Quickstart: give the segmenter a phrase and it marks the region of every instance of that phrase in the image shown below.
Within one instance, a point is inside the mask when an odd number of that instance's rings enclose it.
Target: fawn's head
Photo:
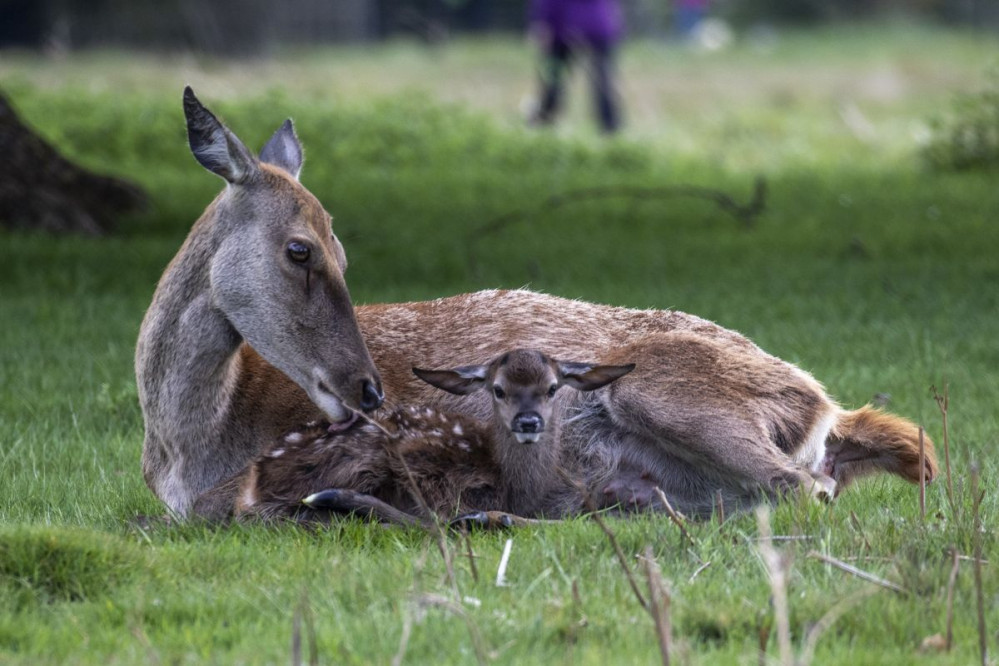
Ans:
[[[615,366],[552,360],[539,351],[518,349],[502,355],[485,365],[465,366],[447,370],[425,370],[414,368],[414,373],[425,382],[454,394],[463,395],[486,389],[491,393],[495,417],[501,425],[509,430],[520,443],[529,444],[538,441],[551,421],[553,410],[553,399],[561,386],[568,386],[581,391],[591,391],[602,387],[634,370],[634,364]]]
[[[209,171],[225,179],[228,185],[198,224],[207,225],[214,249],[210,261],[210,289],[212,301],[236,330],[259,354],[305,390],[313,402],[334,421],[344,421],[358,408],[368,412],[382,404],[381,381],[360,333],[343,274],[347,264],[343,248],[331,229],[331,218],[316,198],[297,181],[304,157],[290,120],[284,123],[262,149],[259,159],[197,99],[189,86],[184,91],[184,106],[190,147],[196,159]]]

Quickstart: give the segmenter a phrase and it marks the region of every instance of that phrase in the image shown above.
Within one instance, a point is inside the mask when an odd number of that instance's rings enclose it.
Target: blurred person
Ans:
[[[618,0],[531,0],[529,7],[529,33],[538,45],[542,55],[540,100],[530,119],[532,124],[545,125],[553,122],[561,107],[566,75],[573,59],[587,51],[591,65],[589,73],[592,84],[597,117],[602,130],[607,133],[614,133],[620,127],[620,109],[613,83],[613,55],[623,32],[622,12]]]
[[[676,0],[674,9],[675,9],[674,25],[677,32],[684,37],[691,37],[701,22],[705,19],[707,12],[709,0]]]

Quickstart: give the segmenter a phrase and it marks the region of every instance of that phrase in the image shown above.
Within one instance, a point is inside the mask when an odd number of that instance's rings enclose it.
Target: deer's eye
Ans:
[[[296,241],[291,241],[287,246],[287,254],[290,260],[296,263],[304,263],[310,258],[310,250],[308,246],[303,243]]]
[[[503,389],[498,386],[493,386],[493,392],[494,396],[498,399],[503,399],[506,395]]]
[[[547,394],[549,398],[554,397],[558,388],[558,384],[552,384],[549,389],[547,393]]]

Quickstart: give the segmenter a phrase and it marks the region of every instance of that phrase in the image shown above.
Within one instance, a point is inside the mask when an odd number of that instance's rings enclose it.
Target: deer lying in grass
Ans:
[[[458,396],[481,392],[492,396],[492,416],[484,421],[425,407],[410,406],[397,409],[378,421],[364,420],[344,430],[321,422],[288,434],[269,446],[237,480],[239,490],[233,513],[238,516],[313,518],[316,511],[364,512],[389,522],[408,523],[432,513],[447,518],[474,511],[503,511],[526,517],[543,516],[558,517],[581,511],[584,503],[579,491],[566,476],[566,471],[581,475],[586,472],[559,444],[560,417],[555,410],[555,394],[564,385],[585,393],[601,388],[630,372],[634,365],[606,366],[556,361],[535,350],[514,350],[485,364],[437,371],[413,369],[418,378]],[[194,506],[213,502],[211,490]]]
[[[384,390],[396,404],[424,404],[482,419],[491,408],[483,394],[460,398],[438,393],[409,373],[411,367],[445,368],[490,359],[510,348],[541,348],[556,358],[587,358],[603,364],[637,363],[636,370],[597,396],[565,393],[556,399],[558,409],[575,414],[560,434],[568,445],[632,468],[637,480],[652,481],[686,512],[707,513],[718,491],[728,505],[747,505],[791,488],[814,487],[816,474],[834,481],[836,494],[856,478],[877,471],[894,473],[909,481],[932,480],[937,470],[933,446],[927,440],[925,464],[920,467],[918,428],[910,422],[867,406],[850,412],[835,404],[811,375],[767,353],[736,332],[680,311],[622,309],[525,291],[486,291],[425,302],[352,307],[343,279],[346,259],[319,202],[297,182],[303,151],[287,122],[256,157],[187,90],[184,102],[190,145],[199,163],[228,182],[225,190],[207,210],[163,275],[141,328],[136,350],[137,384],[145,421],[143,472],[148,485],[174,511],[185,516],[198,496],[244,468],[267,442],[303,423],[324,418],[343,424],[380,405]],[[221,507],[234,504],[236,487],[224,484],[231,496],[220,498]]]

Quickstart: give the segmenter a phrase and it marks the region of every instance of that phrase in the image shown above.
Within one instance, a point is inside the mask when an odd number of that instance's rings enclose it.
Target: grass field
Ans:
[[[286,116],[293,115],[308,154],[302,181],[325,203],[351,260],[347,281],[357,303],[420,299],[487,287],[523,287],[614,304],[683,309],[742,331],[769,351],[809,369],[845,404],[855,406],[887,393],[891,409],[924,425],[942,451],[941,418],[929,387],[950,387],[949,429],[958,511],[949,506],[942,481],[928,488],[926,520],[919,517],[916,488],[884,476],[859,483],[829,507],[782,503],[772,515],[776,546],[790,557],[788,591],[793,648],[801,654],[811,629],[833,608],[847,609],[817,641],[815,664],[969,664],[978,660],[976,597],[972,562],[961,560],[954,593],[954,647],[946,654],[917,654],[922,639],[945,630],[952,547],[970,557],[975,547],[969,469],[980,464],[984,606],[990,652],[999,653],[999,551],[996,534],[999,421],[999,191],[996,172],[931,172],[918,157],[933,115],[947,111],[954,93],[975,89],[999,53],[995,37],[901,25],[788,34],[764,49],[745,42],[721,53],[699,54],[674,45],[633,43],[620,61],[630,124],[622,137],[604,141],[591,130],[582,82],[577,80],[567,123],[552,133],[522,130],[517,108],[530,86],[530,55],[514,41],[459,43],[432,50],[408,44],[278,54],[258,62],[232,63],[105,52],[58,60],[3,54],[0,82],[22,114],[67,154],[89,166],[133,178],[149,189],[151,206],[105,240],[0,233],[0,663],[270,663],[290,661],[297,617],[305,646],[312,627],[320,663],[390,663],[408,633],[403,663],[463,664],[482,659],[499,663],[654,663],[659,657],[653,622],[636,602],[606,537],[590,519],[503,534],[473,534],[478,582],[456,538],[458,612],[437,602],[451,592],[432,536],[348,521],[318,532],[253,524],[221,528],[136,521],[163,511],[138,472],[143,429],[132,368],[133,343],[156,279],[221,182],[197,166],[185,147],[179,92],[188,81],[249,145],[259,146]],[[768,577],[759,557],[756,519],[749,515],[689,526],[693,546],[663,516],[608,521],[629,560],[650,545],[670,587],[675,660],[693,664],[757,664],[761,632],[774,625]],[[758,175],[768,180],[766,210],[749,229],[710,203],[688,199],[580,201],[539,213],[532,208],[550,194],[593,185],[706,185],[746,200]],[[904,587],[907,595],[874,586],[809,556],[812,551],[843,560]],[[524,217],[479,242],[475,230],[503,213],[524,209]],[[493,583],[505,539],[514,539],[505,588]],[[779,659],[775,629],[766,641],[767,659]]]

